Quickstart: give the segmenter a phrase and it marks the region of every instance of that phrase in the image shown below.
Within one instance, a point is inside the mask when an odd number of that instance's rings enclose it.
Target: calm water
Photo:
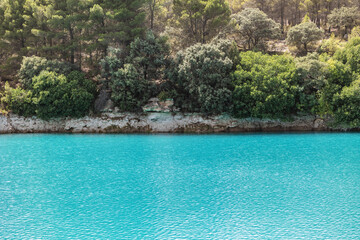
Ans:
[[[0,239],[295,239],[360,239],[360,134],[253,134],[249,135],[30,135],[0,135]]]

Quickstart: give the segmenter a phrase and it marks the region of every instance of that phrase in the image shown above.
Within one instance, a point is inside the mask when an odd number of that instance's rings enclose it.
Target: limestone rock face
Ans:
[[[0,133],[100,133],[214,133],[237,132],[277,132],[300,131],[347,131],[353,129],[335,128],[328,127],[329,120],[315,117],[317,116],[297,117],[292,121],[286,122],[278,120],[242,119],[236,119],[226,115],[212,116],[204,116],[200,114],[191,113],[187,114],[177,113],[144,113],[140,114],[130,113],[105,113],[98,117],[86,117],[78,119],[57,119],[46,121],[34,117],[30,118],[26,118],[13,115],[6,116],[0,115]]]
[[[6,116],[0,114],[0,133],[9,133],[13,132],[13,130],[11,124],[9,122],[9,118]]]

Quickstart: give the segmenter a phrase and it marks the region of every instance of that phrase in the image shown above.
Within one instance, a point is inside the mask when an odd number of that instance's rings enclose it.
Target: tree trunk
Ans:
[[[70,38],[71,47],[70,60],[73,65],[75,62],[75,51],[73,45],[74,37],[73,30],[70,24],[68,28],[69,32]]]
[[[156,0],[151,0],[150,4],[149,2],[150,18],[150,29],[153,30],[154,26],[154,13],[156,4]]]

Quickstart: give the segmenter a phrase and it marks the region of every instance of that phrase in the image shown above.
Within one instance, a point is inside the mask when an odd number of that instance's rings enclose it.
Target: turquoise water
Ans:
[[[360,239],[360,134],[246,134],[242,135],[0,135],[0,239]]]

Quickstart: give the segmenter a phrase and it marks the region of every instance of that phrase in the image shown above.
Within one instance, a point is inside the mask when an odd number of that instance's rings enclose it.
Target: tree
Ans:
[[[61,117],[81,117],[87,114],[94,99],[93,90],[93,85],[84,78],[84,75],[78,72],[73,72],[66,77],[53,72],[43,71],[39,75],[33,78],[33,85],[32,89],[33,97],[33,102],[36,107],[35,111],[37,116],[43,119],[47,119]]]
[[[43,71],[49,71],[54,72],[59,74],[68,75],[73,71],[78,70],[75,65],[66,62],[62,62],[57,60],[48,60],[41,57],[33,56],[31,57],[24,57],[22,62],[21,67],[18,72],[19,81],[25,89],[31,89],[33,85],[32,81],[34,77],[39,75]]]
[[[31,116],[35,115],[35,106],[32,101],[32,92],[29,90],[25,90],[20,87],[15,88],[11,88],[8,82],[5,83],[4,91],[2,94],[0,91],[0,101],[4,106],[5,104],[5,109],[10,110],[14,113],[23,116]]]
[[[25,90],[19,87],[15,89],[6,86],[6,90],[2,100],[6,105],[8,109],[20,115],[28,116],[35,115],[43,119],[47,119],[61,117],[81,117],[87,114],[90,108],[94,98],[95,86],[90,80],[85,79],[84,74],[79,72],[74,71],[67,76],[61,75],[54,72],[42,71],[41,73],[33,78],[30,90]]]
[[[186,40],[190,43],[196,42],[199,43],[206,43],[219,33],[221,27],[227,24],[229,20],[230,12],[229,6],[225,0],[174,0],[174,4],[173,9],[176,19],[176,25],[182,29],[185,39],[188,37],[192,41]]]
[[[164,77],[162,76],[165,68],[168,64],[169,52],[169,47],[166,41],[166,38],[156,37],[150,30],[146,35],[144,39],[136,38],[130,45],[130,50],[128,62],[132,63],[136,68],[143,76],[144,79],[149,82],[153,82],[157,80],[161,81]]]
[[[346,45],[344,48],[337,51],[334,56],[335,59],[340,61],[345,64],[350,66],[350,67],[353,72],[360,73],[360,38],[352,38]]]
[[[295,63],[291,56],[272,56],[258,52],[253,52],[249,51],[240,53],[241,62],[234,74],[233,78],[235,89],[233,93],[234,109],[234,115],[237,117],[252,117],[267,118],[284,117],[288,115],[297,113],[300,110],[306,109],[307,106],[302,106],[300,99],[301,90],[298,85]]]
[[[338,122],[348,124],[353,127],[360,127],[360,78],[352,83],[350,87],[344,87],[341,92],[341,93],[334,96],[334,110],[335,108],[334,115]]]
[[[112,79],[110,84],[112,91],[111,97],[117,107],[122,111],[128,111],[133,112],[140,111],[142,106],[147,102],[150,96],[150,91],[149,84],[137,70],[132,64],[125,64],[123,68],[121,68],[112,75]]]
[[[149,12],[150,28],[152,30],[154,29],[155,13],[159,3],[160,3],[160,0],[147,0],[147,5]]]
[[[316,53],[310,53],[304,57],[300,57],[295,59],[297,73],[300,78],[299,79],[300,86],[304,88],[304,92],[309,95],[313,95],[315,94],[324,87],[326,81],[325,77],[325,73],[326,65],[325,63],[319,60],[319,55]]]
[[[232,12],[232,13],[236,13],[240,11],[241,10],[243,6],[248,0],[228,0],[230,8]]]
[[[253,49],[257,47],[261,47],[265,40],[274,39],[280,35],[280,26],[271,19],[263,12],[256,8],[247,8],[239,13],[232,15],[232,19],[231,23],[235,28],[235,32],[238,33],[243,40],[243,44],[247,50]]]
[[[287,39],[286,40],[289,45],[293,45],[297,47],[299,50],[303,49],[306,54],[309,50],[309,46],[310,44],[315,42],[321,40],[323,35],[323,31],[321,29],[317,28],[316,24],[312,22],[305,22],[295,26],[290,29],[287,35]]]
[[[333,10],[332,10],[331,14],[328,15],[328,19],[331,26],[336,27],[340,30],[344,28],[343,36],[349,33],[354,26],[359,22],[360,14],[358,8],[354,7],[340,7],[342,8],[337,8]]]
[[[116,44],[114,46],[120,47],[121,46],[127,46],[137,37],[142,36],[145,31],[144,22],[146,16],[143,7],[146,0],[106,0],[102,1],[101,0],[99,5],[103,8],[106,18],[107,18],[105,28],[106,32],[103,36],[104,41]]]
[[[334,113],[336,111],[334,107],[334,96],[341,93],[342,89],[347,86],[350,86],[353,80],[353,74],[351,69],[349,65],[346,65],[339,61],[333,59],[329,59],[326,63],[325,70],[325,86],[321,90],[319,95],[320,111],[321,113],[330,114]]]
[[[321,19],[322,3],[323,0],[303,0],[303,6],[309,18],[313,20],[316,24],[317,27],[320,27],[321,23]]]
[[[229,41],[220,40],[209,44],[197,44],[188,48],[184,51],[179,52],[176,57],[174,64],[174,70],[169,76],[175,90],[176,91],[175,104],[184,111],[209,113],[214,114],[230,111],[231,105],[231,101],[232,87],[230,74],[233,67],[233,62],[230,58],[229,52],[232,45]]]
[[[26,0],[2,0],[0,3],[0,54],[1,58],[0,69],[2,73],[3,77],[14,78],[14,74],[18,67],[22,57],[27,54],[28,37],[31,33],[31,28],[25,25],[27,15],[28,13],[24,7]]]
[[[334,33],[333,32],[329,38],[323,41],[321,45],[319,50],[320,52],[324,52],[330,55],[330,56],[334,55],[337,50],[341,48],[343,44],[341,40],[335,37]]]
[[[109,86],[113,90],[112,98],[120,109],[128,111],[136,111],[140,109],[141,105],[145,103],[151,96],[157,95],[160,90],[161,86],[165,80],[165,70],[169,63],[169,47],[166,41],[166,38],[160,37],[156,37],[150,30],[144,38],[137,38],[130,44],[129,55],[126,59],[122,58],[122,51],[118,49],[111,49],[111,54],[102,60],[100,64],[102,68],[102,75],[104,82],[104,87],[106,90]]]

